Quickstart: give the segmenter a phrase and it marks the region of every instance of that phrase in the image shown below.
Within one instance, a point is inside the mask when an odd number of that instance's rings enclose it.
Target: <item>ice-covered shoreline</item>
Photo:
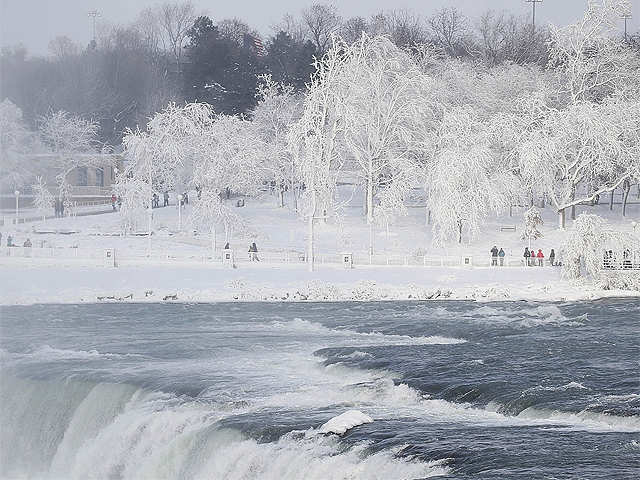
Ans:
[[[327,266],[309,274],[302,266],[279,266],[259,265],[235,270],[209,266],[165,265],[145,265],[109,268],[68,265],[23,265],[4,262],[0,269],[0,305],[25,305],[39,303],[158,302],[168,301],[177,302],[309,302],[474,300],[479,301],[591,301],[614,297],[639,297],[640,293],[620,290],[603,290],[583,285],[575,285],[561,279],[558,272],[548,269],[512,269],[508,272],[489,268],[468,270],[447,268],[391,267],[364,267],[347,271]]]

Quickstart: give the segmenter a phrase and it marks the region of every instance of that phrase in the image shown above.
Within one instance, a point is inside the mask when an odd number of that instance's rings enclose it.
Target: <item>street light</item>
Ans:
[[[630,13],[626,12],[621,15],[621,19],[622,17],[624,21],[624,34],[625,44],[627,41],[627,22],[632,16]]]
[[[16,225],[18,224],[19,216],[19,197],[20,193],[19,190],[15,190],[14,192],[15,198],[15,207]]]
[[[542,0],[525,0],[526,3],[532,3],[532,20],[533,30],[535,33],[535,23],[536,5],[537,3],[541,3],[544,1]]]
[[[177,197],[178,201],[179,222],[178,229],[180,232],[181,230],[181,211],[183,195],[181,194],[180,193]]]

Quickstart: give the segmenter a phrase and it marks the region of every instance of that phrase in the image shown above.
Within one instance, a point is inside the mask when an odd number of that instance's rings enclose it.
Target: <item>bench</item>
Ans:
[[[503,232],[507,231],[511,231],[515,232],[516,230],[516,226],[514,225],[506,225],[500,227],[500,231]]]

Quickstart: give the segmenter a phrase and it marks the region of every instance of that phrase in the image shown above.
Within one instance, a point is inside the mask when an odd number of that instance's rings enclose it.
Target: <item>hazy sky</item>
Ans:
[[[93,9],[100,11],[102,16],[100,20],[115,23],[127,23],[135,19],[139,11],[148,6],[161,3],[157,0],[0,0],[0,44],[4,46],[19,43],[25,44],[30,53],[47,54],[49,40],[59,35],[65,35],[82,44],[86,44],[91,38],[91,21],[86,14]],[[366,17],[379,11],[397,8],[407,8],[426,16],[445,6],[455,6],[470,18],[477,18],[485,9],[507,10],[520,15],[530,14],[531,5],[522,0],[344,0],[333,2],[345,17],[360,15]],[[298,13],[305,6],[311,4],[314,0],[191,0],[200,11],[209,15],[214,21],[230,17],[239,17],[264,34],[269,34],[272,26],[280,20],[285,13]],[[585,8],[588,0],[545,0],[537,8],[537,18],[540,23],[568,24],[579,17]],[[628,22],[629,31],[636,32],[640,25],[640,0],[633,0],[633,18]]]

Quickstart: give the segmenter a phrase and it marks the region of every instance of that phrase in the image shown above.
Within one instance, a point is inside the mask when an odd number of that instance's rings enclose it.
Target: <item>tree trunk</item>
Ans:
[[[314,251],[313,253],[314,245],[314,217],[312,212],[308,220],[308,229],[307,236],[308,234],[307,243],[307,266],[309,272],[313,272],[314,268]]]
[[[623,185],[623,191],[622,210],[622,214],[624,218],[626,215],[626,210],[628,198],[631,188],[630,181],[626,180]]]
[[[462,238],[463,226],[462,221],[459,221],[458,224],[458,243],[462,244]]]
[[[558,225],[559,229],[564,230],[565,228],[565,209],[563,209],[558,212],[558,218],[559,222]]]
[[[283,208],[284,206],[284,185],[282,184],[280,185],[279,194],[279,204],[280,208]]]
[[[612,189],[610,193],[610,202],[609,207],[611,212],[613,210],[614,200],[615,189]]]
[[[211,230],[212,234],[212,257],[215,261],[216,251],[216,246],[217,248],[216,241],[216,231],[215,224],[212,224]]]
[[[372,258],[374,250],[373,241],[373,181],[371,177],[371,169],[367,181],[367,222],[369,225],[369,249],[370,265],[372,262]],[[372,166],[370,160],[370,169]]]

